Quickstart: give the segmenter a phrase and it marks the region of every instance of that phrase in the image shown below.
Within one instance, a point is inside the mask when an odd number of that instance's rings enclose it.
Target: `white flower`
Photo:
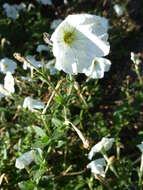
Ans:
[[[6,96],[8,96],[15,91],[14,86],[14,79],[11,74],[9,73],[7,73],[4,79],[4,85],[2,84],[0,84],[0,101],[1,99],[2,98]],[[11,75],[11,76],[7,76],[10,75]]]
[[[5,77],[4,80],[4,88],[10,93],[14,93],[15,92],[14,83],[14,79],[11,73],[9,72],[7,72]]]
[[[124,13],[122,6],[118,5],[120,4],[115,4],[113,8],[114,8],[114,10],[117,15],[118,17],[119,15],[119,17],[123,15]]]
[[[30,165],[33,160],[34,162],[34,150],[30,150],[32,151],[29,151],[25,153],[21,156],[16,159],[15,167],[19,169],[23,169],[29,165]]]
[[[20,3],[19,5],[15,5],[18,11],[25,11],[26,7],[26,4],[24,3]]]
[[[27,108],[32,111],[35,111],[35,109],[43,109],[45,105],[44,103],[38,100],[32,99],[31,97],[27,97],[24,99],[23,108]]]
[[[14,73],[16,68],[17,68],[17,66],[16,62],[15,62],[12,60],[6,57],[0,60],[0,72],[4,73],[5,75],[7,72],[11,72],[13,74]]]
[[[88,155],[88,157],[91,161],[92,157],[96,154],[94,153],[100,152],[104,149],[106,151],[107,151],[112,147],[114,140],[114,138],[108,138],[104,137],[103,139],[102,137],[102,140],[92,147]]]
[[[101,175],[99,176],[105,177],[104,165],[105,167],[106,165],[106,163],[104,158],[99,158],[101,159],[97,159],[91,162],[87,165],[87,168],[90,168],[92,173],[96,174],[97,175]]]
[[[64,4],[67,5],[68,3],[68,1],[66,0],[64,0]]]
[[[52,30],[55,30],[57,27],[62,21],[62,19],[56,19],[52,21],[50,27]]]
[[[17,4],[11,5],[7,3],[4,3],[3,6],[4,10],[6,13],[7,17],[11,18],[15,20],[17,17],[18,19],[19,13],[19,11],[24,10],[25,10],[26,5],[23,3],[22,3],[18,5]]]
[[[140,168],[140,172],[143,173],[143,142],[140,142],[142,143],[136,146],[140,149],[140,150],[142,154],[141,157],[141,163]]]
[[[131,52],[131,59],[135,65],[139,65],[141,62],[141,60],[140,60],[138,55],[133,52]]]
[[[54,59],[49,61],[48,62],[45,66],[50,72],[51,75],[54,75],[56,72],[56,70],[54,66],[55,60]]]
[[[70,74],[85,73],[85,71],[91,67],[93,60],[97,57],[102,57],[108,55],[108,54],[110,50],[110,46],[107,40],[108,40],[108,32],[107,34],[108,26],[108,22],[105,18],[98,16],[87,14],[79,14],[75,15],[70,15],[60,24],[52,35],[51,38],[52,43],[53,41],[53,53],[56,58],[56,63],[55,67],[59,70],[63,70],[65,72]]]
[[[45,51],[49,51],[49,47],[47,45],[39,44],[37,47],[36,51],[40,53],[40,52]]]
[[[52,5],[52,0],[38,0],[36,1],[44,5]]]
[[[3,7],[6,13],[7,17],[11,18],[15,20],[19,15],[17,10],[15,6],[12,6],[7,3],[4,3]]]
[[[35,56],[32,56],[30,55],[25,57],[27,61],[28,60],[34,67],[38,68],[42,67],[42,65],[41,61],[37,61],[35,58]],[[26,70],[27,70],[28,67],[31,68],[29,64],[28,66],[25,62],[23,65],[23,69]]]
[[[95,58],[91,66],[87,69],[84,70],[86,71],[84,71],[86,75],[87,76],[94,79],[99,78],[103,78],[104,76],[104,72],[105,72],[109,71],[111,64],[111,63],[108,59],[102,58]]]

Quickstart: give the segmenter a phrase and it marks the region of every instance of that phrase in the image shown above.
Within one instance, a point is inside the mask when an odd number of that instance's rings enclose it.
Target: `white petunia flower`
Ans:
[[[15,92],[14,83],[14,79],[11,73],[9,72],[7,72],[5,77],[4,80],[4,88],[10,93],[14,93]]]
[[[45,105],[44,103],[38,100],[36,100],[30,97],[27,97],[24,99],[23,108],[27,108],[32,111],[35,111],[35,109],[43,109]]]
[[[135,65],[139,65],[141,62],[141,60],[140,60],[138,55],[133,52],[131,52],[131,59]]]
[[[143,142],[140,142],[142,143],[136,146],[140,149],[140,150],[142,154],[141,157],[141,163],[140,168],[140,172],[143,173]]]
[[[15,167],[21,170],[22,169],[23,169],[29,165],[30,165],[33,160],[34,162],[34,150],[30,150],[32,151],[29,151],[25,153],[16,159]]]
[[[19,15],[18,11],[15,6],[12,6],[7,3],[4,3],[3,7],[5,12],[7,16],[7,17],[11,18],[15,20]]]
[[[52,5],[52,0],[38,0],[36,1],[44,5]]]
[[[110,46],[107,40],[108,40],[108,22],[105,18],[98,16],[87,14],[78,14],[76,15],[70,15],[60,24],[52,35],[51,38],[52,43],[53,41],[53,53],[56,58],[56,63],[55,67],[59,70],[62,70],[67,73],[72,74],[83,73],[90,68],[92,64],[94,59],[97,57],[102,57],[108,55],[108,54],[110,50]]]
[[[98,152],[100,152],[104,149],[106,151],[108,151],[112,146],[114,142],[114,138],[108,138],[104,137],[103,139],[102,137],[102,140],[92,147],[88,155],[88,158],[91,160],[94,155]]]
[[[99,78],[99,79],[104,77],[104,72],[105,72],[109,71],[111,64],[111,63],[108,59],[102,58],[95,58],[91,66],[87,69],[85,69],[84,73],[89,77],[95,79]]]
[[[50,72],[50,75],[54,75],[56,72],[56,70],[54,66],[55,60],[54,59],[49,61],[48,62],[45,66]]]
[[[21,3],[18,5],[16,5],[17,10],[20,11],[25,11],[26,7],[26,4],[25,3]]]
[[[15,92],[14,83],[14,79],[11,73],[9,72],[7,72],[5,77],[4,80],[4,85],[2,84],[0,84],[0,99],[6,96],[9,96],[10,94]]]
[[[25,57],[27,61],[28,60],[34,67],[38,68],[42,67],[42,65],[41,61],[37,61],[35,58],[35,56],[32,56],[30,55]],[[25,62],[23,65],[23,69],[26,70],[27,70],[28,67],[31,69],[30,65],[27,65]]]
[[[55,30],[57,27],[62,21],[62,19],[56,19],[52,21],[50,27],[52,30]]]
[[[19,11],[24,10],[25,10],[26,6],[24,3],[18,4],[20,5],[15,4],[11,5],[7,3],[4,3],[3,6],[5,12],[7,16],[8,17],[14,19],[14,20],[18,18],[19,14]]]
[[[115,4],[113,8],[114,8],[114,10],[118,17],[122,16],[124,13],[122,6],[118,4]]]
[[[91,162],[87,165],[87,168],[91,169],[91,172],[97,175],[99,175],[103,177],[105,177],[104,165],[105,167],[106,165],[106,163],[104,158],[99,158],[101,159],[97,159]]]
[[[16,62],[15,62],[12,60],[6,57],[0,60],[0,72],[4,73],[5,75],[7,72],[11,72],[13,74],[14,73],[16,68],[17,68],[17,66]]]
[[[47,45],[39,44],[37,47],[36,51],[40,53],[40,52],[45,51],[49,51],[49,47]]]

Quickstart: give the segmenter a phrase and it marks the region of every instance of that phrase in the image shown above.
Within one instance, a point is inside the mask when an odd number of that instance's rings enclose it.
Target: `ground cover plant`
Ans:
[[[0,190],[7,190],[19,189],[24,190],[89,190],[143,190],[143,133],[142,129],[143,117],[143,72],[142,68],[143,32],[143,4],[141,0],[110,0],[44,0],[26,1],[10,0],[4,1],[0,0]]]

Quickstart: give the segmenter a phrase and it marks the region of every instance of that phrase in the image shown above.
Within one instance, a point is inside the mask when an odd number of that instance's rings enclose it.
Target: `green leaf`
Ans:
[[[18,184],[19,188],[22,190],[33,190],[35,186],[32,181],[28,180],[30,181],[23,181],[19,183]]]
[[[46,136],[46,134],[43,129],[37,126],[32,126],[33,129],[37,136],[44,137]]]

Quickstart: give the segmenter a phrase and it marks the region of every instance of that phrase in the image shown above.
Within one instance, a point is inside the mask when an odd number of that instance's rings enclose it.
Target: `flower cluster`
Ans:
[[[108,138],[104,137],[103,139],[102,137],[102,140],[92,147],[88,155],[88,159],[91,160],[96,153],[100,152],[103,156],[105,158],[100,158],[95,160],[91,162],[87,165],[87,168],[90,168],[92,173],[96,176],[97,175],[101,175],[99,176],[105,177],[105,172],[104,168],[106,165],[106,161],[108,165],[109,164],[108,161],[109,163],[108,157],[106,155],[106,151],[108,151],[112,146],[114,142],[114,138]]]
[[[12,60],[6,57],[6,58],[1,59],[0,62],[0,72],[4,74],[5,74],[4,80],[4,84],[0,84],[0,99],[6,96],[9,96],[10,94],[15,92],[14,83],[14,79],[12,74],[16,73],[15,72],[15,68],[16,70],[17,66],[16,62],[15,62]]]

